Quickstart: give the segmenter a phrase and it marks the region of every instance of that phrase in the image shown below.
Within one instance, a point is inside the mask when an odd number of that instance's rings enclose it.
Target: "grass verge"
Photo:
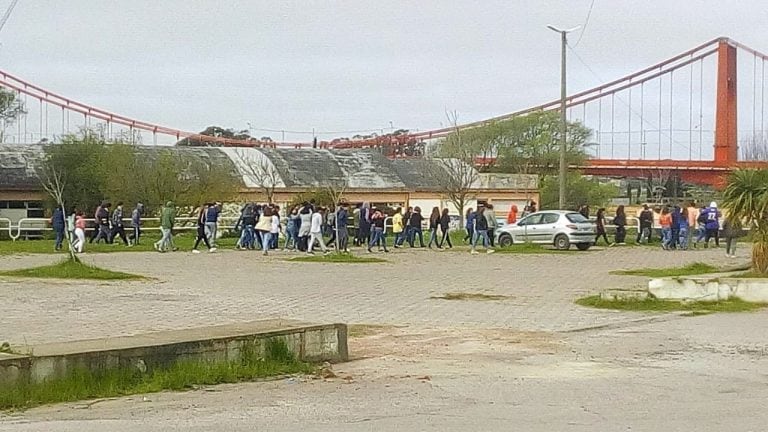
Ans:
[[[56,264],[45,266],[15,270],[1,271],[0,276],[22,277],[29,278],[47,278],[70,279],[114,280],[133,280],[146,279],[142,276],[132,274],[108,270],[100,268],[69,259],[67,259]]]
[[[690,315],[700,315],[708,313],[723,312],[731,313],[736,312],[745,312],[758,310],[766,307],[768,304],[746,302],[738,299],[733,299],[725,301],[709,302],[685,302],[661,300],[650,298],[642,300],[602,300],[598,295],[581,298],[576,300],[576,304],[583,306],[601,309],[609,309],[627,311],[665,312],[680,311],[690,312]]]
[[[694,275],[720,272],[727,271],[726,269],[722,269],[711,265],[699,262],[696,262],[683,267],[663,268],[644,268],[628,270],[622,270],[612,271],[611,274],[656,277],[668,277]]]
[[[288,261],[295,262],[305,262],[328,263],[382,263],[387,261],[383,259],[375,257],[362,257],[350,254],[331,253],[327,255],[313,255],[301,256],[288,259]]]
[[[188,361],[178,362],[166,368],[159,368],[143,374],[138,368],[123,368],[94,372],[84,369],[74,370],[63,378],[36,383],[0,387],[0,410],[17,410],[45,404],[158,392],[165,390],[182,391],[202,385],[212,385],[224,383],[232,383],[270,377],[301,373],[313,373],[315,369],[312,365],[296,360],[283,341],[270,340],[267,345],[266,356],[262,358],[258,356],[255,349],[242,349],[240,361],[218,362],[196,362]]]
[[[431,296],[430,299],[453,300],[476,301],[495,301],[504,300],[509,298],[509,296],[492,294],[478,293],[455,292],[451,292],[438,296]]]

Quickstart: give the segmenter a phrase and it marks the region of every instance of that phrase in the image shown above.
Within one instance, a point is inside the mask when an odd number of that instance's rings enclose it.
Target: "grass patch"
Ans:
[[[601,309],[608,309],[628,311],[667,312],[680,311],[689,312],[692,316],[718,312],[725,312],[729,313],[738,312],[745,312],[758,310],[768,306],[768,304],[746,302],[738,299],[733,299],[725,301],[709,302],[685,302],[662,300],[651,298],[640,300],[602,300],[598,295],[581,298],[576,300],[576,304],[583,306]]]
[[[0,255],[27,254],[67,254],[66,240],[62,251],[54,252],[54,240],[19,240],[15,241],[5,240],[0,240]],[[154,251],[153,245],[160,237],[156,232],[150,231],[141,237],[141,244],[131,247],[126,247],[118,240],[114,244],[98,243],[86,243],[84,250],[87,253],[146,252]],[[185,231],[174,235],[173,239],[176,246],[181,250],[191,250],[197,235],[191,231]],[[218,239],[216,243],[221,249],[234,249],[238,238],[227,237]],[[280,243],[282,246],[283,240],[282,235]]]
[[[696,262],[683,267],[663,268],[646,268],[627,270],[622,270],[612,271],[611,274],[655,277],[657,278],[664,277],[683,276],[722,272],[727,270],[703,263],[699,262]]]
[[[115,280],[134,280],[145,279],[141,276],[127,273],[113,271],[100,268],[77,261],[67,259],[56,264],[38,267],[4,271],[0,271],[0,276],[22,277],[29,278],[46,278],[69,279]]]
[[[438,296],[431,296],[430,299],[452,300],[475,301],[497,301],[504,300],[509,298],[509,296],[492,294],[478,293],[455,292],[451,292]]]
[[[296,257],[288,259],[288,261],[297,262],[333,263],[382,263],[387,261],[383,259],[375,257],[362,257],[350,254],[338,253],[333,253],[326,255],[309,255]]]
[[[768,278],[768,274],[765,274],[752,271],[748,271],[748,272],[741,273],[734,275],[730,276],[732,275],[727,276],[727,278]]]
[[[270,377],[301,373],[313,373],[315,369],[312,365],[298,361],[282,340],[269,340],[267,344],[264,359],[259,356],[255,347],[241,349],[241,357],[239,361],[220,362],[204,362],[182,361],[165,368],[160,368],[144,373],[137,368],[121,368],[94,372],[84,369],[76,369],[63,378],[41,382],[0,387],[0,409],[7,410],[24,409],[44,404],[55,403],[156,392],[167,390],[179,391],[191,389],[198,386],[240,382]]]

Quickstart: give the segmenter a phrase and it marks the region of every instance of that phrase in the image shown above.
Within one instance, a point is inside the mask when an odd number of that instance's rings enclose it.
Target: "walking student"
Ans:
[[[75,227],[74,232],[76,240],[74,242],[73,246],[77,253],[83,253],[84,249],[85,239],[85,232],[86,224],[83,212],[79,210],[75,212]]]
[[[434,207],[430,215],[429,222],[430,237],[429,238],[428,246],[431,250],[433,242],[437,246],[439,245],[438,236],[438,229],[440,217],[440,211],[438,207]]]
[[[129,241],[127,240],[124,228],[123,221],[124,212],[123,211],[123,204],[121,201],[117,203],[115,209],[112,213],[112,229],[110,235],[110,243],[114,243],[115,236],[119,236],[120,238],[127,247]]]
[[[169,250],[177,250],[173,242],[173,237],[172,233],[175,222],[176,211],[174,203],[172,201],[168,201],[161,212],[161,217],[160,226],[162,234],[162,238],[153,245],[155,249],[160,252],[166,252]]]
[[[312,213],[311,208],[307,202],[299,212],[300,218],[300,222],[298,234],[299,238],[299,245],[298,249],[303,252],[307,252],[308,250],[310,234],[312,226]]]
[[[681,250],[688,250],[689,230],[689,221],[688,208],[684,206],[681,210],[680,217],[678,225],[678,244]]]
[[[616,212],[613,222],[616,227],[615,238],[615,244],[620,245],[625,245],[626,229],[626,216],[625,211],[623,205],[619,205]]]
[[[346,202],[342,202],[338,204],[338,209],[335,216],[336,220],[335,222],[336,230],[338,231],[337,236],[337,245],[338,251],[344,252],[348,252],[348,248],[349,236],[347,227],[349,215]]]
[[[654,218],[653,211],[649,208],[648,204],[644,204],[642,210],[639,215],[639,227],[637,235],[636,243],[646,243],[650,242],[653,225]]]
[[[103,239],[106,243],[110,243],[109,213],[111,203],[107,202],[98,207],[96,214],[94,215],[96,226],[96,234],[91,238],[90,242],[100,243],[98,242]]]
[[[605,226],[606,221],[605,216],[605,208],[599,208],[596,214],[596,230],[595,245],[596,245],[601,236],[602,236],[608,246],[612,245],[607,237]]]
[[[132,233],[129,237],[129,246],[138,245],[141,234],[142,214],[143,216],[144,207],[142,203],[137,203],[136,207],[132,212],[131,217],[132,229]]]
[[[372,234],[371,239],[368,245],[367,251],[371,254],[374,243],[380,245],[379,251],[383,247],[384,253],[389,252],[386,245],[385,226],[385,220],[386,216],[379,210],[375,210],[371,218],[372,228]]]
[[[64,212],[62,211],[61,207],[57,206],[54,210],[50,221],[53,230],[55,234],[55,243],[54,250],[57,251],[61,250],[63,241],[65,234],[66,225],[64,216]]]
[[[272,208],[265,206],[261,216],[255,226],[256,235],[260,240],[263,255],[268,255],[268,249],[269,251],[272,235]]]
[[[403,243],[405,239],[403,220],[402,209],[401,207],[398,207],[395,212],[392,218],[392,222],[393,226],[392,228],[394,237],[393,244],[393,248],[400,248]]]
[[[471,254],[477,254],[476,246],[479,239],[482,238],[483,242],[483,245],[488,255],[496,251],[490,248],[490,242],[488,236],[488,223],[484,213],[485,210],[483,206],[479,206],[475,217],[474,236],[471,248]]]
[[[413,212],[410,217],[408,229],[409,233],[408,237],[410,247],[413,248],[415,241],[417,235],[418,235],[420,247],[423,248],[425,247],[423,240],[423,236],[422,227],[423,217],[421,213],[421,207],[416,206]]]
[[[443,244],[447,242],[448,248],[453,248],[451,241],[449,233],[450,227],[450,219],[449,212],[448,208],[444,208],[439,222],[442,233],[442,239],[437,247],[443,248]]]
[[[706,214],[704,247],[708,248],[710,239],[714,238],[715,242],[715,247],[719,247],[719,230],[720,228],[719,221],[721,214],[717,207],[717,203],[713,201],[708,208],[705,209],[703,213]]]
[[[729,216],[723,222],[723,233],[726,243],[726,256],[732,258],[736,257],[735,253],[737,241],[738,238],[742,236],[742,225],[740,219]]]
[[[495,229],[498,227],[498,223],[496,217],[492,204],[488,203],[485,206],[484,214],[486,218],[488,226],[488,235],[491,247],[495,247],[494,240],[495,233]]]
[[[661,227],[662,237],[662,248],[665,250],[670,250],[672,242],[672,216],[669,208],[665,206],[662,210],[659,221]]]
[[[324,242],[322,231],[322,227],[324,214],[324,210],[321,206],[316,213],[312,213],[309,228],[309,236],[307,254],[313,254],[314,245],[316,241],[325,255],[329,253],[329,252]]]
[[[198,249],[199,244],[202,240],[208,249],[209,253],[214,253],[217,249],[214,247],[212,247],[208,239],[206,227],[207,215],[207,210],[212,205],[207,203],[202,205],[197,218],[197,237],[194,244],[192,252],[195,253],[200,253]]]
[[[465,226],[467,233],[463,240],[465,242],[469,241],[469,243],[473,243],[474,234],[474,230],[475,220],[476,214],[470,206],[465,213]]]
[[[221,210],[221,203],[217,202],[210,206],[209,206],[206,212],[205,217],[205,223],[206,233],[209,240],[212,246],[216,247],[217,234],[218,226],[218,220]]]

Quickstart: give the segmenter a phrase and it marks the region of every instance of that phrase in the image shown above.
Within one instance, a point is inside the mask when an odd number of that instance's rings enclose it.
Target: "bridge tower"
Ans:
[[[728,166],[734,166],[738,160],[737,108],[737,47],[729,43],[729,39],[721,38],[718,44],[718,60],[715,127],[714,161],[717,165]]]

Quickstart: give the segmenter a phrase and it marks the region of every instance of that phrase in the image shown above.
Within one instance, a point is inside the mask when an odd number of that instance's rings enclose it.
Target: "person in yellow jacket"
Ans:
[[[402,208],[398,207],[395,213],[392,218],[393,229],[394,239],[394,247],[399,248],[403,243],[405,239],[403,221]]]

